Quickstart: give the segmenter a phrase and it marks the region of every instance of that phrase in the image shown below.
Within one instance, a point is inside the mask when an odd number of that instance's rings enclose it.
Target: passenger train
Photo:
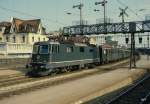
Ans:
[[[52,73],[57,73],[65,71],[69,71],[82,68],[89,67],[106,63],[123,59],[129,57],[130,53],[131,52],[127,49],[120,48],[116,48],[105,46],[100,46],[92,45],[81,43],[74,43],[60,42],[56,42],[49,41],[45,42],[39,42],[35,43],[33,47],[33,51],[31,59],[31,61],[28,65],[28,69],[29,69],[27,74],[29,75],[38,76],[43,76],[48,75]]]

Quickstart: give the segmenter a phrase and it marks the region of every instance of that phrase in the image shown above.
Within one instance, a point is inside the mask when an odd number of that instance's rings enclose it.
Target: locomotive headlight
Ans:
[[[41,68],[45,68],[45,66],[43,65],[41,66],[39,67]]]
[[[42,62],[46,63],[48,61],[45,60]]]

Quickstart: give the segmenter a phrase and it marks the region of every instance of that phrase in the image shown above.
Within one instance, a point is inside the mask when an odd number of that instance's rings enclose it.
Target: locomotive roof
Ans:
[[[44,41],[42,42],[36,42],[35,44],[39,45],[42,44],[71,44],[77,46],[93,46],[94,47],[96,45],[91,45],[83,43],[72,43],[64,42],[52,41]]]
[[[41,42],[37,42],[33,44],[61,44],[58,42],[54,42],[50,41],[52,42],[48,41],[45,41]]]

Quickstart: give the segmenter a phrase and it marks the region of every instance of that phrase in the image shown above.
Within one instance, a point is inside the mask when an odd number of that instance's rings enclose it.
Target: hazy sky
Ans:
[[[73,20],[74,21],[79,20],[79,11],[77,8],[73,9],[72,6],[75,4],[79,4],[80,0],[0,0],[0,21],[9,21],[11,16],[16,17],[22,19],[26,19],[41,18],[43,24],[45,28],[46,26],[47,31],[57,30],[61,27],[69,25],[71,25]],[[118,22],[122,19],[118,17],[119,13],[120,12],[118,8],[120,7],[124,8],[129,5],[129,10],[128,8],[127,12],[129,16],[128,19],[126,16],[126,21],[144,20],[146,14],[150,14],[150,0],[106,0],[108,1],[107,6],[107,17],[108,17],[112,18],[114,22]],[[96,19],[101,18],[103,18],[103,9],[101,5],[96,6],[93,4],[97,1],[103,1],[101,0],[83,0],[84,5],[83,12],[83,18],[88,21],[89,24],[96,23]],[[100,9],[100,12],[95,13],[93,10],[95,9]],[[71,15],[67,15],[66,12],[70,12],[73,14]],[[121,2],[126,5],[123,5],[117,1],[121,1]],[[138,11],[141,9],[147,9],[143,11]],[[134,15],[137,13],[138,13],[138,15]]]

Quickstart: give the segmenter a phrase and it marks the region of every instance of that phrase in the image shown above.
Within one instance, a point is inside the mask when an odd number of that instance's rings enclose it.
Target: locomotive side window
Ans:
[[[93,52],[94,50],[95,49],[90,49],[89,52]]]
[[[58,44],[56,48],[57,52],[58,54],[59,52],[59,46]]]
[[[73,47],[66,47],[66,52],[68,53],[72,53],[73,51]]]
[[[52,53],[59,53],[59,45],[53,45],[52,48]]]
[[[38,52],[39,45],[34,45],[33,48],[33,54],[37,54]]]
[[[42,54],[48,54],[49,53],[49,49],[48,45],[41,45],[40,48],[39,53]]]
[[[80,52],[84,52],[84,47],[80,47]]]

